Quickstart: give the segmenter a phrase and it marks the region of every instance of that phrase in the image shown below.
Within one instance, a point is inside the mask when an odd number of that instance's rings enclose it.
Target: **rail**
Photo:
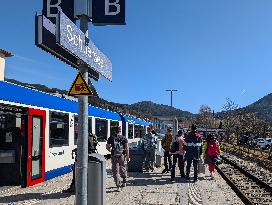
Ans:
[[[222,157],[223,161],[223,164],[216,166],[216,168],[218,172],[236,193],[241,199],[245,204],[252,205],[262,204],[265,205],[271,205],[272,203],[272,187],[268,184],[260,179],[256,177],[238,165],[234,162],[225,157]]]

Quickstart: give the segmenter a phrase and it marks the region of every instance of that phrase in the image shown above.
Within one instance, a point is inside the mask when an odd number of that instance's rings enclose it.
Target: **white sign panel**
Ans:
[[[64,48],[69,52],[80,59],[89,66],[109,80],[112,81],[112,65],[110,61],[84,34],[68,17],[66,17],[64,13],[60,12],[57,21],[57,27],[56,40],[58,44]]]

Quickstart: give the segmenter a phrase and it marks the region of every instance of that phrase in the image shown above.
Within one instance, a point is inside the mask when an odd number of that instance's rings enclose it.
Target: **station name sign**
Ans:
[[[58,44],[56,44],[56,25],[43,15],[36,15],[35,22],[35,44],[40,48],[58,58],[69,65],[77,69],[79,69],[79,65],[77,63],[80,59],[70,53],[65,49]],[[99,78],[99,73],[95,71],[90,67],[88,67],[88,72],[91,77],[96,80],[100,79]]]
[[[108,58],[96,47],[92,41],[88,39],[82,31],[62,12],[59,12],[57,20],[56,31],[56,42],[62,47],[82,61],[87,64],[87,66],[92,68],[96,71],[101,74],[106,78],[111,81],[112,79],[112,64]]]

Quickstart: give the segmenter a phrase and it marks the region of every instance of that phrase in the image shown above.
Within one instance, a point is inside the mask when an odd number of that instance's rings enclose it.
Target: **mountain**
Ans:
[[[257,101],[245,107],[244,109],[250,112],[254,112],[260,117],[264,119],[267,119],[272,120],[272,93],[270,93]]]
[[[133,104],[130,105],[130,108],[136,111],[142,111],[142,112],[150,114],[152,116],[162,116],[166,117],[171,116],[175,116],[179,118],[185,118],[189,119],[189,118],[193,117],[193,114],[189,112],[180,110],[181,109],[173,108],[170,106],[161,104],[157,104],[153,102],[149,101],[143,101],[141,102],[140,102]]]
[[[155,116],[164,116],[166,117],[175,116],[179,118],[188,119],[192,118],[193,114],[189,112],[180,110],[181,109],[172,108],[167,105],[157,104],[150,101],[144,101],[136,103],[131,105],[112,102],[106,100],[98,97],[89,97],[89,104],[98,107],[106,109],[124,114],[131,115],[146,119],[150,119]],[[9,79],[5,78],[5,81],[9,82],[34,89],[59,96],[66,98],[69,97],[67,95],[68,91],[55,88],[49,88],[45,85],[35,84],[24,83],[13,79]],[[76,98],[73,99],[76,100]]]

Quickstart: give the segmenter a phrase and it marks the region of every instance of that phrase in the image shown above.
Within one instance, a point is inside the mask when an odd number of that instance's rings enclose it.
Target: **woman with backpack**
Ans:
[[[203,156],[205,164],[208,164],[208,168],[210,173],[210,175],[213,179],[213,174],[215,171],[215,164],[219,161],[220,157],[220,148],[219,143],[215,135],[209,134],[205,143],[204,144],[203,148],[204,158]]]
[[[184,152],[183,145],[184,147],[184,139],[182,130],[179,130],[177,135],[176,135],[174,140],[172,144],[171,145],[170,154],[174,155],[173,156],[173,163],[171,169],[171,181],[174,181],[175,179],[175,172],[176,164],[178,161],[178,165],[180,172],[181,178],[183,178],[185,177],[184,168],[184,162],[183,158]]]

